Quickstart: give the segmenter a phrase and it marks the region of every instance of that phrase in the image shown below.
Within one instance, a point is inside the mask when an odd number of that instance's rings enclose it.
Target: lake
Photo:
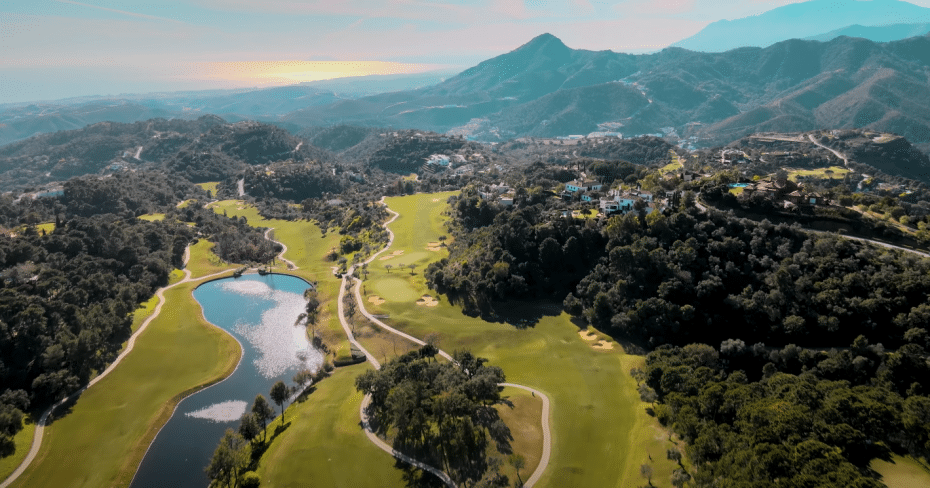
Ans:
[[[323,355],[310,345],[303,326],[294,326],[297,316],[304,311],[305,303],[303,292],[311,286],[302,279],[288,275],[270,274],[265,276],[247,274],[237,279],[229,278],[204,283],[193,292],[194,298],[200,303],[206,320],[228,332],[238,340],[243,349],[242,359],[234,373],[221,382],[185,398],[151,444],[131,484],[135,488],[162,487],[206,487],[210,481],[204,472],[220,439],[227,428],[238,429],[240,416],[249,411],[256,395],[262,393],[279,414],[279,409],[270,399],[269,392],[272,385],[282,379],[290,386],[292,376],[304,367],[315,371],[322,363]]]

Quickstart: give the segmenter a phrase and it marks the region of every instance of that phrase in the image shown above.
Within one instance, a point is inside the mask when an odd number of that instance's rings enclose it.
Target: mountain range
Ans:
[[[552,35],[544,34],[511,52],[485,61],[439,84],[417,90],[389,93],[306,108],[285,115],[282,120],[301,126],[323,126],[341,123],[425,129],[462,135],[481,140],[501,140],[524,136],[549,137],[612,130],[628,135],[660,133],[699,138],[701,145],[723,144],[754,132],[852,128],[866,128],[900,134],[917,143],[930,143],[930,84],[926,67],[930,62],[930,37],[922,36],[882,44],[859,38],[840,37],[827,42],[796,40],[784,41],[765,48],[742,48],[721,53],[704,53],[669,47],[656,54],[639,55],[570,49]]]
[[[279,116],[310,106],[330,104],[339,100],[352,99],[390,91],[409,90],[438,83],[456,73],[440,70],[423,73],[396,75],[374,75],[325,80],[280,87],[226,90],[213,90],[121,95],[117,97],[80,97],[50,102],[0,105],[0,145],[27,138],[34,135],[62,130],[73,130],[104,121],[129,123],[157,118],[175,118],[191,120],[206,114],[215,114],[231,122],[246,120],[276,121]]]
[[[900,37],[887,35],[903,29],[889,29],[890,26],[904,23],[913,24],[930,23],[930,9],[899,0],[814,0],[782,6],[758,15],[732,20],[721,20],[713,22],[697,33],[671,45],[695,51],[708,52],[721,52],[742,47],[766,47],[775,43],[794,38],[815,38],[819,40],[830,40],[840,35],[851,35],[847,33],[838,33],[830,37],[833,32],[851,28],[856,25],[880,28],[876,32],[860,31],[859,36],[875,40],[898,40],[908,36],[906,32],[901,32]],[[926,34],[927,30],[910,35]],[[873,33],[878,37],[872,38]]]

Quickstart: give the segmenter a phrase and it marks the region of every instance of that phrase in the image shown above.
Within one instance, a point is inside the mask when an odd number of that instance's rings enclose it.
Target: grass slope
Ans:
[[[233,338],[203,320],[199,306],[190,294],[197,283],[188,283],[166,291],[165,297],[169,304],[139,337],[133,350],[116,369],[67,408],[69,412],[56,412],[57,419],[47,428],[39,454],[29,468],[12,486],[17,487],[49,486],[124,486],[128,484],[154,435],[172,413],[183,392],[191,391],[226,376],[237,365],[241,350]]]
[[[519,316],[522,309],[529,316],[544,309],[548,312],[532,328],[520,329],[505,322],[493,323],[467,316],[441,296],[436,307],[419,306],[406,298],[394,300],[387,296],[381,305],[366,304],[371,312],[390,315],[389,324],[418,337],[434,332],[440,334],[440,347],[449,351],[466,348],[504,368],[509,381],[534,387],[545,392],[552,400],[552,459],[538,486],[629,486],[646,482],[639,477],[639,468],[645,461],[653,465],[655,486],[667,485],[671,473],[677,466],[665,459],[665,450],[673,445],[656,421],[645,414],[645,406],[639,399],[635,382],[629,375],[630,368],[643,365],[643,358],[625,354],[622,349],[596,350],[578,335],[578,327],[558,304],[512,304],[512,314]],[[390,252],[404,250],[403,256],[419,252],[445,232],[442,226],[444,203],[449,194],[434,195],[419,194],[386,199],[387,204],[402,216],[389,226],[397,234]],[[425,263],[446,256],[445,250],[430,253],[426,259],[413,261],[420,265],[415,275],[395,270],[388,273],[383,264],[399,259],[372,262],[366,291],[382,288],[385,280],[392,284],[401,279],[417,294],[436,294],[426,288],[422,272]]]
[[[35,429],[35,421],[28,413],[23,419],[23,429],[14,436],[14,450],[13,454],[0,459],[0,480],[4,480],[19,466],[30,450]]]
[[[354,378],[369,367],[367,363],[335,369],[333,375],[318,384],[316,390],[301,403],[295,403],[285,412],[291,425],[276,438],[264,455],[257,471],[264,488],[307,486],[308,480],[315,486],[356,488],[360,487],[403,486],[402,471],[396,469],[394,459],[370,443],[359,425],[359,409],[363,396],[355,390]]]
[[[891,461],[873,460],[870,467],[881,475],[880,481],[885,484],[890,488],[913,488],[930,486],[930,463],[916,459],[910,456],[905,457],[894,454]]]

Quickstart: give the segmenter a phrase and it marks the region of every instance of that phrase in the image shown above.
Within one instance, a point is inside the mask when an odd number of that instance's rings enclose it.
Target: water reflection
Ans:
[[[307,341],[304,327],[293,325],[306,305],[302,293],[310,286],[304,281],[293,276],[271,274],[266,276],[247,275],[237,279],[224,279],[203,284],[194,291],[194,298],[202,305],[205,319],[235,336],[243,348],[242,360],[234,373],[224,381],[184,399],[151,444],[132,483],[131,487],[191,487],[202,488],[210,482],[203,471],[226,428],[238,428],[239,418],[249,409],[256,395],[260,393],[268,397],[271,386],[280,379],[288,383],[295,372],[305,368],[315,370],[322,364],[323,356]]]

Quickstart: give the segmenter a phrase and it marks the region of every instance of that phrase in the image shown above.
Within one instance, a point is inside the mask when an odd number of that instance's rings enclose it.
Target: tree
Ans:
[[[520,454],[516,453],[512,453],[508,459],[509,462],[514,468],[518,477],[519,482],[519,486],[523,486],[522,478],[520,475],[520,470],[524,468],[526,463],[524,457]]]
[[[282,414],[282,426],[284,422],[284,404],[289,396],[289,389],[283,381],[279,381],[271,387],[270,395],[271,399],[281,408]]]
[[[298,390],[303,390],[312,380],[314,375],[309,369],[303,369],[294,375],[292,379],[297,386]]]
[[[251,442],[258,436],[260,429],[254,414],[247,413],[242,415],[238,432],[242,437]]]
[[[671,480],[672,484],[678,488],[680,488],[691,479],[690,475],[682,469],[676,469],[671,476]]]
[[[410,270],[410,274],[413,275],[414,273],[414,269],[415,269],[417,265],[415,264],[408,264],[407,266]]]
[[[385,268],[389,274],[393,266],[390,264],[385,264]]]
[[[653,469],[648,463],[641,464],[640,473],[643,478],[646,478],[650,486],[652,486],[651,479],[652,474],[653,476]]]
[[[639,392],[641,401],[650,403],[654,404],[657,398],[657,395],[654,389],[644,383],[639,385],[638,392]]]
[[[250,443],[242,436],[229,428],[225,433],[214,453],[209,465],[204,469],[210,479],[228,487],[234,487],[238,485],[240,475],[248,467],[251,457],[251,450]]]
[[[252,412],[255,417],[256,421],[260,421],[262,425],[263,435],[263,441],[266,439],[266,427],[267,421],[272,420],[274,416],[273,410],[263,395],[258,394],[253,402]]]
[[[673,447],[667,450],[667,459],[674,461],[681,465],[682,454],[678,449]]]

